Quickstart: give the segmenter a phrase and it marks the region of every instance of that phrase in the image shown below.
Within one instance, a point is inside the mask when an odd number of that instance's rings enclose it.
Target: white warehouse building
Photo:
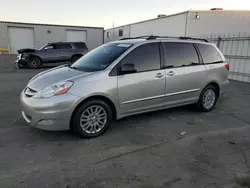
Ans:
[[[104,40],[103,32],[104,34],[104,28],[100,27],[75,26],[60,25],[42,24],[26,23],[10,22],[6,22],[0,21],[0,48],[9,48],[11,53],[12,54],[16,54],[18,49],[23,48],[39,48],[44,45],[50,42],[59,42],[64,41],[77,42],[82,41],[80,42],[85,42],[90,50],[95,48],[103,44]]]
[[[195,37],[204,38],[211,42],[215,43],[220,49],[225,56],[227,61],[230,65],[229,79],[246,82],[250,82],[250,10],[234,10],[213,9],[209,10],[192,10],[166,16],[167,15],[159,15],[158,18],[147,20],[140,22],[126,25],[105,30],[105,43],[123,38],[128,38],[148,35],[165,36],[171,36],[175,37],[180,36]]]
[[[182,12],[176,14],[168,15],[159,15],[158,18],[143,21],[126,25],[105,30],[105,42],[108,42],[128,37],[134,37],[146,35],[171,36],[217,36],[227,33],[225,34],[244,32],[250,32],[250,11],[236,10],[210,9],[212,10],[194,10]]]

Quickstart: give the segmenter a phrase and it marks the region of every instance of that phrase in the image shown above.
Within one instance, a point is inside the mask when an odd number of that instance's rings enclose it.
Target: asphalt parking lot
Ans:
[[[209,113],[199,113],[187,107],[176,108],[154,112],[127,118],[115,122],[103,136],[93,139],[82,139],[69,132],[46,132],[29,127],[20,116],[19,94],[26,85],[29,79],[37,73],[43,70],[29,70],[25,69],[19,70],[14,70],[12,62],[16,57],[0,56],[0,178],[0,188],[35,188],[45,187],[52,188],[68,188],[133,187],[151,188],[156,187],[168,188],[197,187],[205,188],[232,187],[250,187],[250,137],[250,84],[231,81],[228,93],[220,98],[215,109]]]

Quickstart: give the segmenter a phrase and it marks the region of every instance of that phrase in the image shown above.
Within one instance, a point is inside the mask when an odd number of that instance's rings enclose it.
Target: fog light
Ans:
[[[51,125],[55,123],[55,120],[42,120],[38,122],[38,124],[43,125]]]

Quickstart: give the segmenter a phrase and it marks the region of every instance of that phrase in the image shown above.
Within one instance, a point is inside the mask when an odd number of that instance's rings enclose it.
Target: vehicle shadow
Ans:
[[[199,113],[193,108],[194,107],[189,105],[189,106],[178,107],[174,108],[161,110],[142,114],[128,117],[115,121],[111,124],[109,128],[103,135],[103,136],[107,135],[109,136],[113,134],[117,134],[117,133],[126,131],[129,129],[133,128],[136,130],[137,126],[143,127],[147,128],[149,126],[148,123],[150,120],[155,119],[167,118],[171,119],[173,115],[174,116],[183,115],[189,115],[187,114],[193,115]],[[88,139],[80,137],[80,135],[70,130],[68,131],[46,131],[34,128],[30,128],[30,130],[28,131],[30,139],[34,139],[35,140],[37,139],[49,142],[54,141],[65,140],[70,141],[83,140],[88,140]],[[23,121],[25,120],[20,120],[23,124],[27,124]],[[101,138],[102,136],[98,137],[93,139],[96,139]]]
[[[14,126],[13,129],[18,129],[18,135],[25,135],[23,139],[28,140],[33,140],[34,142],[40,140],[47,141],[45,142],[57,141],[62,140],[73,141],[81,139],[81,138],[69,130],[63,131],[48,131],[35,128],[29,126],[21,116],[20,119],[17,121],[16,121]]]
[[[166,119],[172,119],[175,115],[175,117],[179,115],[191,115],[200,114],[200,112],[198,112],[194,105],[187,105],[185,106],[159,110],[145,113],[131,116],[120,119],[121,120],[114,121],[109,129],[109,130],[116,131],[120,131],[127,128],[131,128],[138,124],[141,126],[147,127],[148,122],[152,120],[153,119],[159,119],[159,120],[163,118]]]

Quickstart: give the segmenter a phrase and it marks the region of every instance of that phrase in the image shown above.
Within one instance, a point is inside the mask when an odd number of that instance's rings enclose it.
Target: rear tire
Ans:
[[[197,106],[200,111],[204,112],[208,112],[214,109],[215,106],[219,95],[217,90],[214,86],[210,85],[209,85],[207,86],[206,86],[204,90],[203,90],[201,94],[198,103],[197,101]]]
[[[71,59],[71,64],[72,64],[82,57],[83,56],[73,56]]]
[[[39,58],[35,57],[30,57],[29,59],[28,66],[29,68],[34,69],[40,68],[41,64],[41,62]]]
[[[112,111],[109,105],[104,102],[104,101],[96,99],[92,100],[89,100],[84,103],[79,107],[77,109],[73,116],[72,121],[72,127],[74,131],[75,132],[79,133],[80,136],[86,138],[93,138],[99,136],[105,132],[110,124],[112,120]]]

